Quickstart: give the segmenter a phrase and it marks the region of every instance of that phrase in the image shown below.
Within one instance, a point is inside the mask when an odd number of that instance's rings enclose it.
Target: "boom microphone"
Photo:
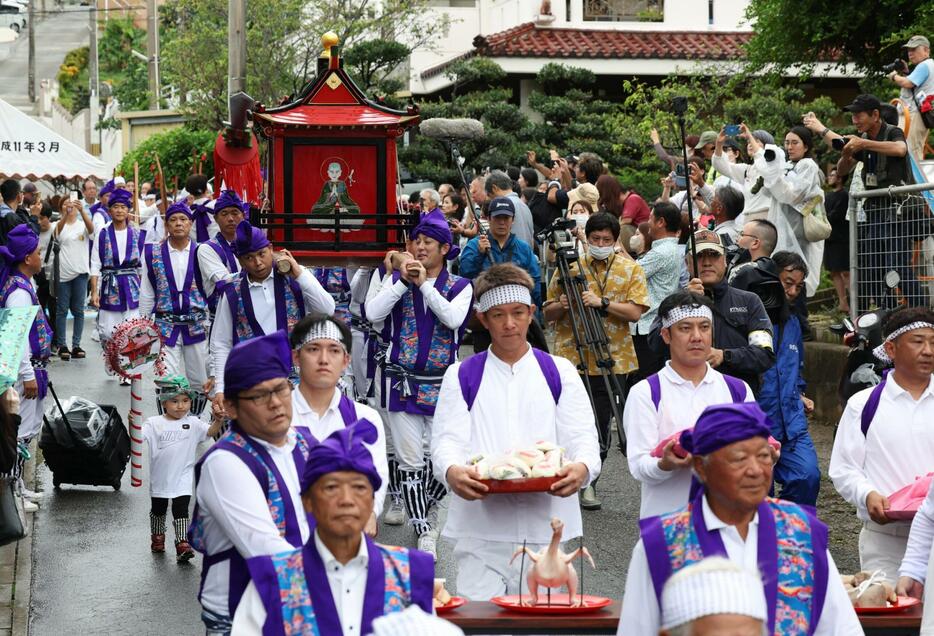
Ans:
[[[421,122],[419,129],[422,134],[429,138],[447,140],[467,140],[483,138],[485,134],[483,125],[479,120],[465,118],[459,119],[433,118]]]

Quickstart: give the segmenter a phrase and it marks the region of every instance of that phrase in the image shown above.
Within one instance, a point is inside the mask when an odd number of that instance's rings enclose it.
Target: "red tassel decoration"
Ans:
[[[251,146],[247,148],[229,145],[220,133],[217,138],[214,151],[215,180],[214,178],[215,196],[219,196],[221,188],[233,190],[242,196],[246,193],[246,198],[250,203],[258,204],[263,188],[263,181],[258,150],[258,143],[254,135]]]

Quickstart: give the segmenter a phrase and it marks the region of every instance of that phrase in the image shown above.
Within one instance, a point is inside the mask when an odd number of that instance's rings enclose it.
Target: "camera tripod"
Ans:
[[[571,327],[579,362],[577,368],[582,378],[595,415],[596,409],[586,353],[590,352],[609,396],[612,414],[616,424],[621,452],[626,456],[626,438],[623,426],[622,414],[625,400],[623,390],[613,369],[615,363],[609,345],[609,340],[603,322],[596,309],[585,304],[582,297],[583,292],[589,289],[586,277],[579,263],[577,273],[572,273],[571,264],[579,260],[576,246],[573,241],[560,241],[560,235],[567,236],[567,230],[575,225],[575,221],[558,219],[539,236],[548,241],[549,246],[554,253],[560,281],[568,301],[568,311],[571,321]],[[602,455],[610,449],[610,436],[600,441]]]

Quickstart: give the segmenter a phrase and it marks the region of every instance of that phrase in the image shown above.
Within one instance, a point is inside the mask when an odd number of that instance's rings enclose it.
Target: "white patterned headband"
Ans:
[[[516,284],[507,284],[492,288],[481,295],[476,306],[476,310],[480,312],[486,312],[493,307],[506,304],[517,303],[528,305],[532,304],[531,294],[528,288],[522,285]]]
[[[893,341],[903,334],[917,329],[928,328],[934,329],[934,324],[924,321],[917,321],[908,324],[894,331],[886,337],[885,342],[889,342]],[[885,351],[883,343],[873,349],[873,353],[877,359],[887,364],[892,364],[892,360]]]
[[[684,305],[671,309],[663,318],[661,324],[662,328],[669,328],[676,323],[682,320],[690,318],[705,318],[712,322],[713,316],[710,308],[704,305]]]
[[[305,345],[313,341],[320,340],[332,340],[338,342],[346,349],[341,332],[337,325],[331,320],[327,319],[314,324],[309,330],[302,342],[297,345],[296,349],[300,349]]]

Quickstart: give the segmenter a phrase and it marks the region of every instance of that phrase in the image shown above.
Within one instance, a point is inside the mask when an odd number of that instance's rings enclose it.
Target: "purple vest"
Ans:
[[[266,609],[266,619],[262,632],[263,636],[284,636],[294,634],[328,636],[342,633],[341,621],[332,596],[324,565],[312,537],[302,549],[271,556],[254,557],[247,561],[250,575]],[[402,611],[412,605],[417,605],[428,614],[433,612],[434,563],[431,555],[408,548],[381,545],[364,536],[367,546],[368,560],[362,618],[360,628],[361,635],[372,633],[372,621],[383,615]]]
[[[241,270],[240,279],[225,286],[223,292],[227,298],[233,331],[232,336],[232,344],[259,336],[266,335],[262,327],[256,319],[249,290],[248,274]],[[302,290],[296,281],[275,271],[273,275],[277,330],[285,330],[288,334],[297,322],[306,314]]]
[[[140,259],[145,240],[146,232],[128,226],[126,233],[126,247],[122,262],[117,261],[119,253],[115,228],[111,223],[101,231],[97,245],[101,266],[101,278],[100,309],[110,311],[126,311],[139,308],[140,266]]]
[[[166,239],[157,251],[151,243],[145,246],[147,274],[156,296],[154,315],[155,323],[163,337],[165,346],[175,346],[180,335],[184,345],[195,344],[206,340],[206,330],[204,325],[207,315],[207,305],[202,288],[200,270],[197,266],[195,244],[190,245],[187,269],[182,288],[177,290],[173,268],[169,253],[169,245]]]
[[[30,281],[19,272],[14,270],[10,272],[0,289],[0,305],[5,307],[9,296],[14,290],[19,289],[26,291],[29,295],[33,305],[39,307],[29,333],[29,345],[36,379],[38,387],[38,399],[43,400],[46,394],[48,385],[48,376],[45,365],[52,353],[53,332]]]
[[[215,237],[203,243],[214,251],[227,268],[230,273],[235,273],[239,272],[239,263],[233,251],[232,247],[225,239],[222,234],[218,233]],[[225,287],[228,283],[220,280],[215,286],[213,291],[207,300],[208,306],[212,314],[216,311],[217,303]],[[200,245],[198,249],[202,249]]]
[[[763,582],[767,604],[769,633],[778,636],[790,634],[813,634],[820,619],[828,582],[827,529],[810,508],[782,500],[767,498],[758,507],[758,563]],[[650,517],[640,521],[640,528],[653,585],[659,605],[664,584],[674,572],[710,556],[728,557],[719,531],[709,531],[702,517],[702,489],[685,508],[659,517]]]
[[[219,449],[229,450],[246,464],[263,489],[271,515],[282,537],[297,548],[301,546],[301,530],[284,481],[273,460],[262,446],[253,442],[234,422],[230,430],[205,453],[195,466],[196,489],[200,478],[203,463],[209,454]],[[193,548],[205,554],[199,598],[209,569],[219,563],[229,560],[228,610],[231,619],[249,581],[246,562],[234,547],[212,554],[207,554],[204,539],[203,519],[196,501],[187,538]],[[298,476],[303,474],[310,448],[318,442],[307,427],[293,427],[296,432],[297,442],[292,454]],[[356,410],[352,401],[342,395],[338,408],[346,427],[356,421]],[[313,517],[306,515],[310,528],[315,526]]]
[[[409,290],[398,300],[391,312],[392,326],[392,351],[384,369],[386,379],[390,382],[389,399],[389,410],[429,416],[433,416],[444,372],[455,361],[461,337],[470,316],[469,311],[456,333],[435,318],[418,288],[410,286]],[[449,302],[470,284],[470,280],[450,274],[443,268],[434,286]]]
[[[351,295],[351,289],[346,268],[325,268],[317,267],[312,271],[324,290],[330,294],[335,302],[335,310],[334,317],[342,322],[350,329],[351,323],[350,305]]]

